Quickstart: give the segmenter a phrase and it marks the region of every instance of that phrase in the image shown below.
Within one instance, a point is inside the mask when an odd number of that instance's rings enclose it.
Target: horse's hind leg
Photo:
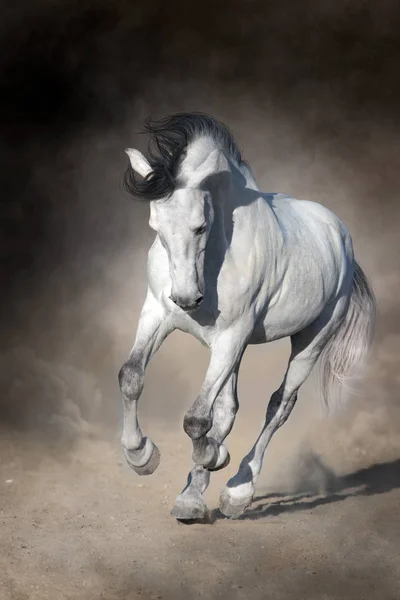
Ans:
[[[171,512],[172,516],[181,520],[192,520],[204,518],[207,509],[202,497],[209,484],[211,470],[207,469],[200,465],[195,465],[189,474],[187,484],[182,492],[176,499],[174,507]],[[223,441],[230,432],[233,426],[238,407],[237,388],[237,384],[238,366],[235,371],[230,377],[218,396],[214,404],[213,415],[213,424],[209,434],[218,444],[222,444]],[[225,467],[229,462],[229,453],[226,460],[219,468]]]
[[[159,451],[150,438],[143,436],[137,419],[137,404],[143,388],[145,370],[149,361],[172,329],[168,320],[163,313],[160,307],[149,294],[143,307],[138,326],[136,338],[128,360],[121,368],[119,374],[120,387],[123,397],[123,431],[121,442],[124,448],[126,460],[131,468],[140,475],[148,475],[154,472],[160,461]]]
[[[265,451],[275,431],[286,422],[296,402],[298,389],[308,377],[327,342],[339,326],[346,307],[346,299],[340,299],[333,311],[321,316],[319,320],[300,332],[291,337],[292,349],[287,370],[283,382],[278,390],[272,395],[268,407],[264,426],[252,450],[243,458],[237,474],[229,480],[227,485],[220,498],[220,511],[227,516],[234,517],[240,516],[252,502],[257,478],[261,470]]]

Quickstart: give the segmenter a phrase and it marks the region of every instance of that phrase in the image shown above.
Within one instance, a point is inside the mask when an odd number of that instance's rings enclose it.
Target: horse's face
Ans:
[[[213,188],[213,194],[219,190],[219,185],[215,179],[215,175],[230,174],[230,168],[228,160],[220,149],[216,149],[201,160],[195,168],[182,169],[177,185],[172,194],[161,200],[153,200],[150,205],[150,225],[157,233],[168,255],[171,280],[170,299],[185,311],[195,310],[201,304],[205,291],[204,258],[206,245],[214,219],[214,211],[210,189]],[[142,177],[151,178],[153,170],[146,158],[136,149],[126,149],[132,168]],[[210,183],[214,177],[214,184]]]
[[[204,262],[205,250],[214,217],[213,207],[210,192],[194,188],[177,189],[167,200],[151,202],[149,226],[156,231],[163,246],[168,254],[171,283],[171,290],[170,297],[173,302],[185,311],[191,311],[197,309],[202,302],[205,290],[204,273]]]

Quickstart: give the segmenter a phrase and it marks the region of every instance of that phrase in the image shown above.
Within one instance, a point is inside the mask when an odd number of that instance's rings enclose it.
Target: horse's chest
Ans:
[[[212,332],[214,328],[210,320],[205,318],[202,319],[200,315],[193,316],[177,313],[174,317],[174,324],[177,329],[194,337],[204,346],[209,347],[212,340]],[[209,325],[204,324],[208,321]]]

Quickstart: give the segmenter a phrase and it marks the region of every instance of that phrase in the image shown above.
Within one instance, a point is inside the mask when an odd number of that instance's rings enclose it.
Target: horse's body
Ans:
[[[176,328],[189,333],[211,349],[211,362],[199,396],[185,417],[184,428],[193,441],[195,467],[190,474],[187,486],[177,499],[173,513],[178,519],[202,518],[205,508],[201,495],[209,483],[209,471],[221,468],[229,462],[229,455],[222,442],[232,428],[237,408],[237,374],[246,346],[291,336],[292,352],[284,381],[269,403],[265,425],[251,452],[244,458],[236,476],[230,480],[221,498],[221,510],[229,516],[237,516],[250,504],[266,447],[275,430],[284,423],[295,403],[298,389],[308,376],[319,357],[323,359],[323,395],[329,407],[334,385],[340,383],[365,356],[370,343],[375,315],[374,299],[364,275],[354,259],[351,237],[339,219],[323,206],[312,202],[296,200],[284,194],[265,194],[260,191],[248,165],[243,161],[232,137],[223,125],[204,115],[186,114],[174,116],[148,128],[153,132],[159,153],[150,155],[150,163],[137,150],[128,150],[132,167],[127,172],[127,185],[134,194],[151,200],[150,225],[158,232],[148,259],[148,293],[142,312],[135,343],[129,359],[119,372],[124,401],[124,430],[122,441],[128,462],[137,473],[152,473],[160,461],[158,450],[150,440],[142,436],[137,420],[137,401],[141,392],[146,365],[167,335]],[[137,180],[135,170],[144,180]]]
[[[322,307],[339,295],[347,287],[347,294],[353,278],[353,255],[351,239],[347,231],[337,218],[325,208],[315,203],[296,200],[282,194],[260,194],[254,221],[249,221],[249,213],[235,214],[235,231],[228,247],[220,249],[226,253],[216,283],[217,304],[203,301],[195,315],[185,313],[177,307],[172,307],[175,328],[191,334],[205,345],[209,347],[216,332],[230,326],[242,316],[245,305],[252,315],[253,330],[247,343],[254,344],[268,342],[291,335],[305,328],[320,315]],[[168,255],[157,237],[149,253],[149,286],[154,297],[166,312],[171,312],[169,296],[170,284]],[[249,225],[253,226],[257,218],[265,225],[256,238]],[[212,253],[212,239],[207,248],[211,262],[218,252]],[[306,277],[309,285],[299,285],[299,280]],[[308,234],[304,240],[304,230]],[[269,220],[273,226],[268,228]]]

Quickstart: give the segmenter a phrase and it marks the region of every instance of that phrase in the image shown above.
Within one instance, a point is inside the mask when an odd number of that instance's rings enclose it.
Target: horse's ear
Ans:
[[[214,149],[206,159],[190,176],[190,184],[198,188],[209,176],[230,172],[230,167],[229,162],[222,150],[218,149]]]
[[[140,151],[132,148],[126,148],[125,151],[129,158],[132,169],[142,177],[144,178],[152,172],[152,168],[147,160]]]

